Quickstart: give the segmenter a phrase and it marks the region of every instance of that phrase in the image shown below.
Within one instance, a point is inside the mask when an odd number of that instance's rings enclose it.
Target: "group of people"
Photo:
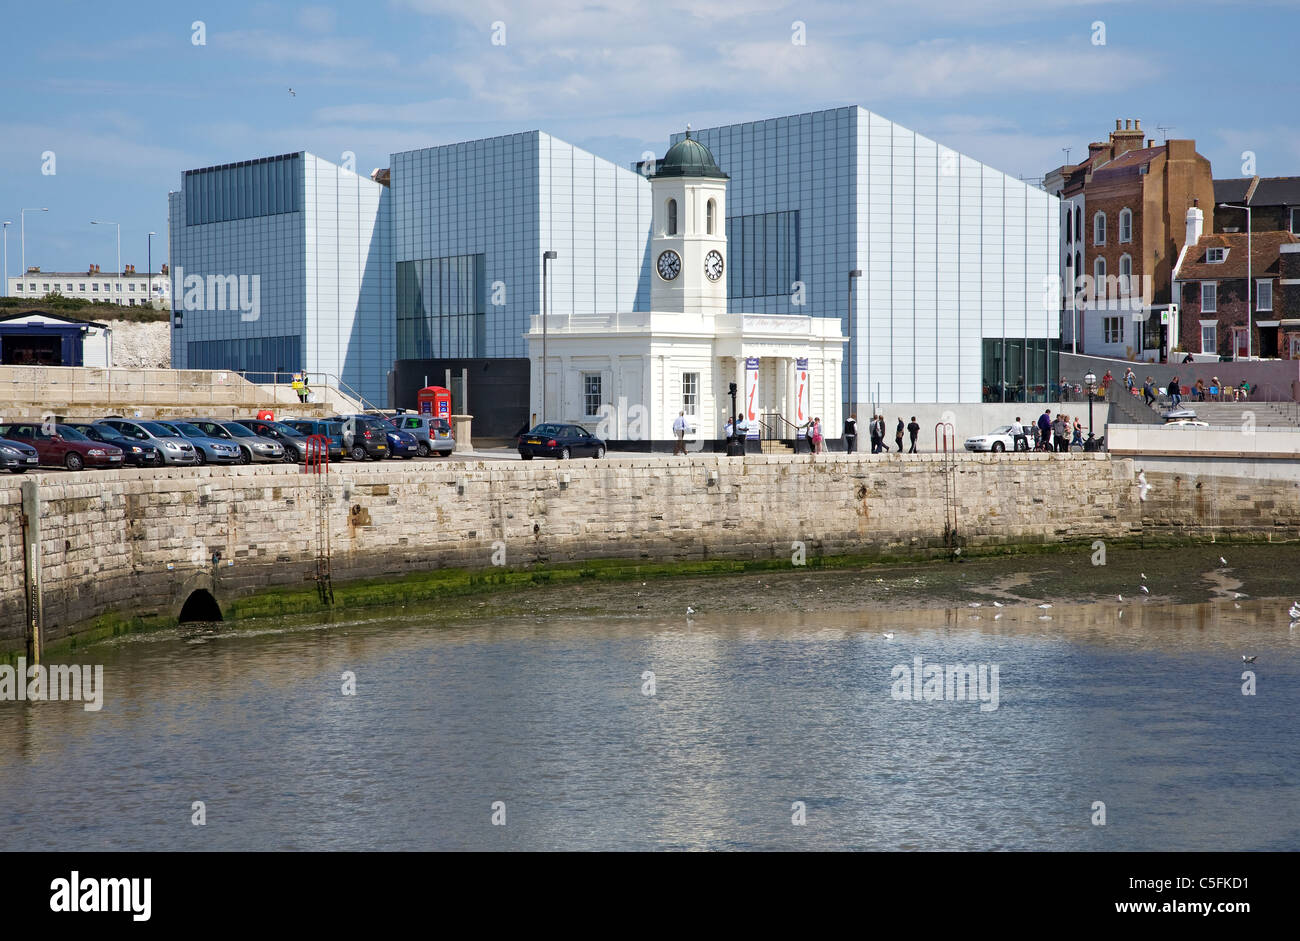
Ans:
[[[869,426],[872,454],[889,452],[889,447],[885,441],[886,429],[886,422],[883,414],[878,413],[873,416]],[[905,430],[910,437],[910,453],[917,453],[916,443],[920,428],[914,415],[909,423],[905,424],[900,416],[897,421],[894,438],[899,453],[903,453],[903,445]],[[856,423],[856,415],[851,415],[845,423],[846,450],[850,453],[856,451],[857,432]]]
[[[1199,401],[1205,402],[1209,394],[1221,394],[1225,390],[1218,376],[1213,376],[1208,386],[1200,377],[1188,391]],[[1175,408],[1181,404],[1185,389],[1178,376],[1174,376],[1165,388],[1171,403]],[[1158,392],[1153,377],[1147,376],[1143,384],[1142,393],[1144,401],[1149,408],[1157,402]],[[1232,389],[1232,401],[1247,401],[1252,390],[1248,381],[1243,378],[1237,386]],[[1130,368],[1126,376],[1126,384],[1131,393],[1134,388],[1134,382],[1130,380],[1133,375]]]
[[[1023,425],[1019,416],[1015,418],[1014,428],[1019,428],[1020,432],[1013,435],[1013,448],[1017,451],[1030,451],[1029,437],[1034,439],[1033,450],[1067,452],[1074,446],[1085,447],[1081,420],[1077,417],[1072,421],[1068,415],[1059,414],[1053,419],[1050,409],[1046,409],[1033,425]]]

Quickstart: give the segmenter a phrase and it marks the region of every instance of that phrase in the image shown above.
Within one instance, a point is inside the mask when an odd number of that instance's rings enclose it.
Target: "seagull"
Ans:
[[[914,578],[914,583],[919,584],[919,578]]]
[[[971,602],[968,606],[972,608],[977,608],[981,606],[981,602]]]
[[[1120,602],[1123,602],[1123,599],[1122,594],[1118,594],[1116,599]]]
[[[1140,575],[1141,579],[1145,581],[1147,577],[1144,573],[1140,573]]]
[[[1000,613],[999,613],[994,616],[994,621],[999,620],[1004,616]]]
[[[885,632],[881,635],[888,641],[893,641],[895,634],[892,632]]]
[[[1227,566],[1228,563],[1227,563],[1225,558],[1221,556],[1219,560],[1222,566]]]
[[[688,606],[686,610],[686,615],[689,617],[693,616],[697,611],[692,607]]]
[[[1153,487],[1146,481],[1143,471],[1139,471],[1137,477],[1139,488],[1140,501],[1146,501],[1147,495]]]
[[[1249,656],[1242,655],[1242,661],[1245,663],[1253,663],[1257,660],[1257,656]]]
[[[1292,620],[1300,620],[1300,602],[1294,602],[1288,613]]]
[[[1234,602],[1234,609],[1240,609],[1240,604],[1236,602]]]
[[[1140,590],[1144,593],[1149,594],[1149,590],[1148,589],[1145,585],[1140,585]]]
[[[1241,593],[1239,592],[1235,592],[1237,593],[1234,593],[1234,598],[1239,599],[1245,596]]]
[[[1003,604],[999,602],[995,601],[994,600],[993,605],[993,606],[998,607],[1003,607]]]
[[[1038,617],[1038,620],[1043,621],[1048,620],[1052,620],[1052,617],[1049,615],[1042,615]]]
[[[296,93],[292,87],[291,86],[288,90],[288,91],[291,97],[296,97]]]
[[[1052,604],[1048,603],[1042,603],[1037,606],[1041,609],[1048,609],[1052,608]]]

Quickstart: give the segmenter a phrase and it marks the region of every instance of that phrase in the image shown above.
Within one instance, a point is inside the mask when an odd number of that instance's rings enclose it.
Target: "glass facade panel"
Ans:
[[[1060,380],[1059,371],[1060,340],[1055,338],[987,338],[982,341],[982,398],[983,402],[1036,403],[1056,400]]]
[[[484,255],[476,254],[400,262],[396,264],[397,308],[397,359],[416,359],[484,356],[486,337],[486,286],[484,282]]]
[[[300,335],[189,342],[187,346],[187,365],[192,369],[227,370],[240,373],[252,381],[271,381],[275,373],[292,373],[303,368],[303,339]]]
[[[241,164],[187,171],[184,176],[185,210],[185,225],[199,225],[273,214],[301,211],[301,154],[289,154]]]
[[[799,280],[799,210],[727,218],[726,225],[730,259],[727,269],[729,298],[751,298],[790,294],[793,281]]]

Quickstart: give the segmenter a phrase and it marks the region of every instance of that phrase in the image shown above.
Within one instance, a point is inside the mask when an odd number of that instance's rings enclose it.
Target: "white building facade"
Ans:
[[[93,266],[85,272],[43,272],[38,268],[30,268],[25,276],[9,277],[7,286],[8,296],[26,298],[35,302],[50,294],[90,301],[110,302],[125,306],[147,306],[152,303],[155,308],[164,309],[168,307],[170,295],[169,277],[166,271],[156,272],[149,276],[142,272],[138,274],[128,266],[124,274],[104,273]]]

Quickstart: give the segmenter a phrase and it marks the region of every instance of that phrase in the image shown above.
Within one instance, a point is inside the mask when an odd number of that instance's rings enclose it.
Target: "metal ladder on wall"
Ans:
[[[328,481],[330,439],[323,435],[312,435],[307,440],[307,454],[303,473],[316,475],[313,494],[316,505],[315,550],[315,580],[322,605],[334,605],[334,596],[332,588],[331,554],[328,513],[331,496]]]
[[[955,431],[954,425],[949,422],[940,422],[935,425],[936,453],[941,454],[941,471],[944,483],[944,506],[945,512],[943,537],[945,548],[955,554],[958,549],[956,472]]]

